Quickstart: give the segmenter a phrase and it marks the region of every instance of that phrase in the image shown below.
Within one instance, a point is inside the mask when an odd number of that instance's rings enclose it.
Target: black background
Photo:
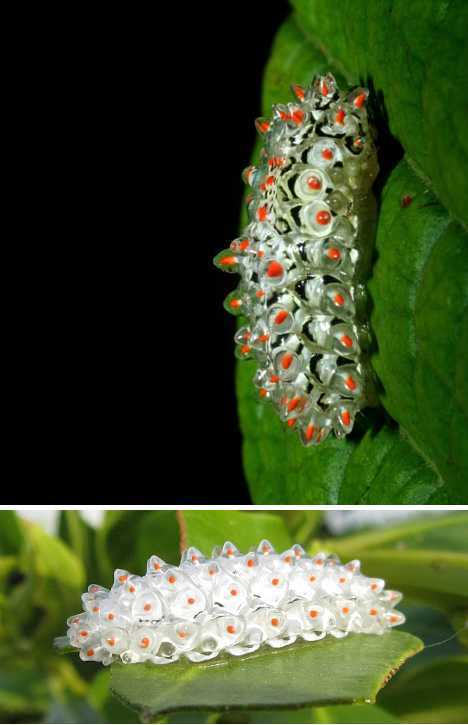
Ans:
[[[158,22],[144,16],[66,17],[65,31],[42,42],[34,63],[29,64],[31,105],[34,109],[32,153],[41,158],[34,212],[27,212],[35,231],[29,259],[29,276],[11,303],[19,313],[18,334],[21,342],[10,387],[15,401],[9,427],[14,463],[10,486],[3,489],[2,503],[87,504],[246,503],[250,501],[243,473],[234,384],[234,320],[221,306],[238,278],[215,269],[211,259],[238,235],[243,186],[240,175],[249,162],[255,136],[254,120],[261,112],[261,79],[276,30],[288,14],[287,2],[196,5],[189,16],[183,4]]]

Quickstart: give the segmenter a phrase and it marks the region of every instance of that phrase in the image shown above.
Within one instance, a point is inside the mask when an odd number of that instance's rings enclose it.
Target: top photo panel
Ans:
[[[331,3],[318,0],[296,0],[276,33],[261,81],[261,114],[255,121],[257,139],[242,177],[246,187],[239,231],[215,256],[215,266],[232,275],[224,307],[235,318],[233,351],[236,358],[236,389],[244,472],[252,501],[258,504],[455,504],[468,502],[467,334],[466,303],[468,288],[468,178],[463,138],[460,93],[468,71],[455,51],[460,30],[450,12],[421,14],[413,4],[393,3],[396,12],[389,14],[387,3]]]
[[[141,39],[145,24],[138,19],[134,61],[138,71],[126,70],[128,85],[118,90],[123,115],[95,137],[96,158],[84,186],[96,178],[103,236],[78,254],[78,244],[63,245],[71,257],[68,266],[60,255],[59,294],[38,275],[48,309],[27,305],[32,321],[37,320],[37,342],[21,331],[28,345],[18,386],[26,402],[16,404],[17,420],[8,426],[19,442],[17,481],[43,479],[47,485],[24,487],[29,504],[125,506],[373,505],[468,506],[468,2],[381,0],[287,0],[269,3],[240,0],[232,4],[187,4],[177,21],[170,55],[150,30],[148,43]],[[104,184],[98,174],[104,134],[113,156]],[[3,502],[19,507],[22,486],[4,486]],[[103,74],[92,71],[85,82],[95,83],[100,95]],[[125,83],[104,55],[105,73]],[[136,45],[151,56],[149,64],[142,63]],[[114,196],[110,210],[100,193]],[[86,109],[92,106],[92,91],[86,91]],[[98,46],[104,48],[108,32],[100,34]],[[122,228],[114,239],[111,223]],[[139,98],[155,110],[137,106]],[[60,482],[60,495],[49,483]]]

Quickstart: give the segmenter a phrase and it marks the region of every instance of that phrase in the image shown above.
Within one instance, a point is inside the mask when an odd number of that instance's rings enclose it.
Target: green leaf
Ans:
[[[448,3],[443,0],[391,0],[387,2],[372,0],[358,4],[353,0],[330,4],[327,0],[291,0],[297,12],[297,22],[307,37],[344,71],[350,81],[370,83],[386,114],[391,131],[426,178],[430,179],[438,199],[460,220],[468,224],[468,177],[466,173],[468,158],[466,123],[468,112],[467,95],[458,91],[466,85],[468,14],[468,6],[464,0],[458,0]]]
[[[48,700],[48,694],[46,682],[42,673],[36,670],[29,669],[10,671],[3,668],[0,672],[0,717],[3,712],[10,718],[14,715],[31,715],[41,713],[46,709]]]
[[[466,723],[468,715],[468,656],[458,656],[450,658],[440,658],[423,667],[415,667],[410,671],[402,673],[392,687],[382,693],[381,704],[398,718],[403,718],[405,723]]]
[[[14,511],[4,510],[0,512],[0,555],[2,556],[18,554],[21,548],[23,540],[21,526],[17,515]]]
[[[88,582],[100,581],[102,574],[97,561],[96,542],[96,530],[84,520],[79,511],[69,510],[60,511],[59,524],[58,530],[60,538],[65,542],[84,565]]]
[[[101,570],[107,573],[107,581],[99,582],[107,586],[112,583],[114,568],[120,568],[126,569],[134,573],[144,573],[147,561],[152,554],[157,554],[167,561],[175,561],[179,556],[179,531],[175,511],[114,511],[106,511],[102,525],[98,531],[97,538],[98,555]]]
[[[394,421],[368,408],[359,418],[352,436],[341,442],[331,438],[317,448],[304,450],[293,431],[286,431],[271,408],[259,402],[252,381],[256,364],[242,362],[238,365],[237,386],[245,471],[254,503],[375,504],[446,504],[466,500],[468,475],[468,396],[464,361],[467,357],[468,329],[464,314],[468,287],[468,260],[466,235],[404,160],[397,166],[385,185],[377,235],[377,261],[370,284],[373,330],[378,352],[372,360],[382,386],[382,401]],[[298,0],[299,12],[279,29],[264,76],[263,101],[265,114],[270,112],[271,104],[288,99],[290,82],[308,83],[315,73],[336,69],[335,59],[345,76],[357,82],[359,74],[368,82],[365,70],[356,70],[355,63],[369,61],[362,49],[375,44],[374,31],[384,6],[371,0],[368,19],[363,5],[356,13],[347,2],[336,4],[331,12],[326,4]],[[417,17],[423,28],[428,22],[438,23],[442,16],[407,10],[403,3],[392,0],[394,12],[391,23],[399,24],[398,18],[407,18],[412,29]],[[387,94],[376,87],[373,94],[377,122],[385,136]],[[412,42],[428,49],[431,45],[426,37],[413,33]],[[399,86],[386,70],[382,79],[398,94]],[[344,12],[347,7],[352,16],[350,33],[344,31]],[[338,44],[328,60],[323,52],[329,43]],[[400,199],[411,195],[413,203],[403,210]],[[384,158],[381,165],[388,168],[392,158]],[[378,33],[388,34],[384,22]],[[417,137],[417,124],[410,137]],[[378,52],[386,53],[387,42]],[[405,111],[414,107],[403,102]]]
[[[385,529],[315,543],[314,550],[323,548],[332,550],[346,560],[360,558],[366,575],[383,577],[389,586],[399,590],[416,601],[429,604],[455,617],[468,610],[468,550],[466,532],[468,524],[468,515],[464,512],[438,518],[432,517]]]
[[[101,716],[104,722],[113,723],[137,723],[142,722],[135,712],[127,707],[116,698],[111,695],[110,686],[111,673],[109,669],[101,669],[94,678],[89,688],[87,698],[90,704]]]
[[[407,432],[414,444],[438,472],[449,488],[453,502],[467,499],[468,471],[468,388],[466,384],[466,361],[468,357],[468,329],[466,311],[468,300],[468,236],[449,216],[406,163],[402,161],[392,173],[384,189],[377,236],[377,259],[370,285],[373,307],[371,321],[377,340],[378,352],[372,361],[384,389],[381,399],[387,410]],[[413,197],[413,202],[408,208],[401,209],[401,199],[408,194]]]
[[[377,705],[365,704],[355,704],[353,705],[340,705],[316,708],[307,708],[295,710],[252,710],[248,712],[229,712],[217,719],[217,723],[263,723],[267,724],[282,723],[294,724],[299,723],[309,724],[322,723],[357,723],[361,724],[368,723],[393,723],[397,722],[389,713]]]
[[[232,709],[284,707],[362,702],[374,702],[376,695],[396,670],[409,658],[422,649],[422,643],[417,638],[405,633],[393,631],[382,636],[364,635],[351,635],[341,641],[329,638],[313,643],[298,643],[280,650],[265,648],[249,656],[238,658],[226,655],[208,663],[194,664],[182,661],[163,667],[145,664],[126,666],[122,664],[112,665],[111,689],[131,706],[154,713],[161,713],[179,709]]]
[[[248,551],[257,546],[262,539],[268,539],[276,549],[281,551],[288,548],[294,543],[282,517],[276,514],[256,512],[223,511],[215,510],[187,510],[179,513],[179,520],[181,524],[181,538],[184,543],[184,547],[195,546],[207,555],[211,555],[212,548],[221,545],[227,540],[231,541],[242,551]]]
[[[47,534],[40,526],[27,522],[23,522],[25,545],[19,561],[19,567],[25,578],[11,593],[5,609],[5,616],[9,618],[12,625],[17,622],[27,640],[44,641],[51,647],[53,637],[63,634],[66,618],[72,614],[81,610],[80,598],[85,582],[85,572],[82,564],[63,542],[56,538]]]
[[[286,429],[271,407],[258,401],[252,380],[256,367],[250,363],[242,362],[237,366],[237,384],[240,420],[244,437],[243,444],[244,465],[253,500],[258,504],[390,504],[402,504],[447,503],[440,478],[415,450],[404,435],[386,425],[375,424],[373,428],[369,417],[363,417],[361,426],[367,426],[367,431],[360,439],[358,434],[343,440],[330,437],[318,447],[304,449],[299,440],[297,434]]]

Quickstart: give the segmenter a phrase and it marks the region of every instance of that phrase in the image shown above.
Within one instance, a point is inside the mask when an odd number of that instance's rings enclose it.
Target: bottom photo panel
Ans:
[[[468,723],[468,511],[369,510],[340,511],[296,510],[126,510],[0,511],[0,722],[10,723]]]

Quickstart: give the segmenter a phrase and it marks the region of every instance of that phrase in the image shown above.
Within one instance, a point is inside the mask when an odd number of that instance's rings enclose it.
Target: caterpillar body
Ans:
[[[67,642],[79,649],[81,659],[101,662],[105,666],[118,659],[125,663],[150,662],[156,664],[173,663],[183,656],[193,663],[216,658],[222,651],[234,656],[252,653],[264,644],[277,648],[292,644],[298,638],[309,641],[319,640],[329,635],[339,639],[353,633],[381,634],[404,622],[404,616],[394,609],[403,596],[398,592],[384,589],[385,582],[381,579],[363,576],[358,559],[342,565],[336,556],[319,553],[310,558],[298,544],[278,555],[268,540],[263,540],[256,549],[243,555],[230,541],[214,550],[211,558],[205,558],[200,551],[192,547],[184,552],[179,567],[171,566],[155,555],[148,560],[146,574],[142,577],[117,569],[111,590],[92,584],[82,598],[85,612],[68,618]]]
[[[225,300],[225,307],[231,313],[244,316],[248,322],[236,334],[236,355],[242,359],[254,358],[259,363],[254,382],[261,398],[271,401],[282,419],[289,427],[297,429],[304,445],[316,445],[325,440],[331,430],[340,438],[352,431],[356,414],[370,400],[372,385],[365,357],[369,336],[365,322],[361,322],[365,294],[360,280],[368,262],[374,215],[374,202],[370,189],[378,171],[376,153],[365,107],[368,91],[362,87],[340,93],[333,75],[315,77],[309,88],[293,86],[296,102],[274,106],[272,119],[258,118],[255,125],[265,141],[258,167],[250,166],[243,173],[244,181],[253,188],[248,199],[249,223],[239,238],[215,257],[215,264],[223,270],[241,274],[240,286]]]

